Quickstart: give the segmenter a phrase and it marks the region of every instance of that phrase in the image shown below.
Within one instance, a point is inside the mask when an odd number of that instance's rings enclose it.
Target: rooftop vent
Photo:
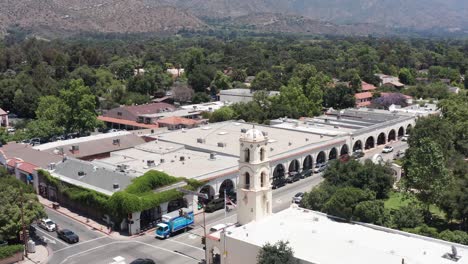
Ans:
[[[217,143],[218,147],[226,147],[226,143],[222,142],[219,142]]]
[[[113,139],[113,145],[120,145],[120,139]]]
[[[166,161],[164,159],[160,159],[160,163],[164,163]]]
[[[78,171],[78,176],[82,177],[86,175],[87,174],[83,171]]]
[[[79,146],[77,145],[73,145],[71,148],[72,151],[79,151]]]
[[[262,131],[263,136],[266,136],[264,137],[268,136],[268,132]]]
[[[113,189],[116,190],[120,189],[119,183],[113,183]]]
[[[451,247],[451,253],[445,253],[442,257],[450,260],[456,262],[460,259],[461,259],[461,256],[459,255],[458,254],[457,248],[453,245]]]
[[[185,161],[185,157],[184,156],[180,156],[179,159],[181,161]]]
[[[216,153],[210,153],[210,160],[216,160]]]
[[[201,138],[197,138],[197,143],[201,143],[201,144],[205,143],[205,139]]]
[[[243,128],[241,129],[241,133],[246,133],[247,131],[247,129]]]

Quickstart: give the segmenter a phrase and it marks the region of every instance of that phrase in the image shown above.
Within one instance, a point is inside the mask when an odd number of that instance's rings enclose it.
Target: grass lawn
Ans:
[[[386,209],[397,209],[403,206],[407,205],[413,201],[417,201],[416,197],[410,195],[406,195],[398,192],[391,192],[388,199],[384,202],[384,205]],[[445,214],[441,209],[434,205],[431,205],[429,208],[430,212],[435,215],[443,219],[444,219],[445,215]]]

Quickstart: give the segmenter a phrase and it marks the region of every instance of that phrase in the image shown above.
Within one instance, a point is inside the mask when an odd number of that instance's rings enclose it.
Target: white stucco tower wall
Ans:
[[[238,223],[242,225],[246,224],[252,221],[257,221],[272,214],[272,194],[270,180],[270,171],[268,155],[268,137],[257,129],[253,128],[241,135],[240,140],[239,178],[237,190],[237,211]]]

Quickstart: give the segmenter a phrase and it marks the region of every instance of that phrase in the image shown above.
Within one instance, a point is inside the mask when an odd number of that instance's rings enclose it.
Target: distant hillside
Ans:
[[[340,24],[369,24],[398,28],[407,28],[419,30],[424,30],[434,28],[444,28],[448,30],[468,29],[468,0],[171,0],[159,0],[171,5],[189,10],[200,17],[239,17],[259,13],[278,13],[303,16],[314,20],[325,21]],[[145,0],[150,3],[156,0]]]
[[[121,33],[160,32],[175,32],[181,29],[201,29],[206,26],[202,21],[190,13],[171,6],[150,6],[139,0],[23,0],[19,1],[0,1],[0,32],[4,32],[8,27],[15,25],[26,29],[30,29],[34,32],[58,34],[84,32]]]
[[[266,13],[257,13],[234,18],[228,21],[233,25],[240,26],[256,31],[263,32],[283,32],[325,35],[367,35],[371,34],[376,35],[381,35],[391,33],[390,29],[369,24],[361,24],[339,25],[333,23],[314,20],[300,16],[278,14]]]

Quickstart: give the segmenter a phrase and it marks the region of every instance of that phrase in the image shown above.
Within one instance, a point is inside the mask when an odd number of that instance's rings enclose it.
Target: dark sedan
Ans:
[[[140,258],[139,258],[135,260],[130,263],[131,264],[155,264],[155,263],[152,259],[144,258],[146,259]]]
[[[75,233],[70,230],[66,229],[60,229],[62,230],[58,230],[57,233],[59,238],[69,243],[78,243],[79,241],[79,237]]]

